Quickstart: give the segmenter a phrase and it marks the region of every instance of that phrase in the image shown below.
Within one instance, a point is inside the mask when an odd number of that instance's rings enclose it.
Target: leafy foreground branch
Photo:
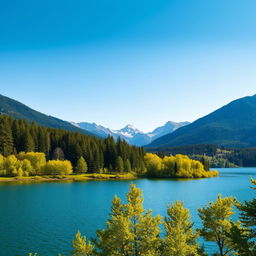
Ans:
[[[256,234],[255,230],[256,224],[256,198],[243,204],[230,197],[222,198],[219,194],[215,202],[211,202],[203,208],[199,208],[199,216],[202,222],[202,228],[195,230],[191,220],[189,210],[185,208],[182,202],[177,201],[169,205],[167,209],[167,217],[163,218],[159,215],[153,216],[151,210],[147,211],[143,208],[143,200],[142,191],[134,185],[131,185],[127,196],[127,203],[123,203],[116,195],[113,199],[109,218],[106,222],[106,228],[102,230],[97,230],[97,238],[87,242],[86,237],[81,235],[79,231],[72,242],[73,248],[72,255],[79,256],[182,256],[201,256],[208,255],[198,241],[199,236],[203,237],[207,241],[211,241],[216,243],[216,255],[224,256],[231,255],[251,256],[256,255],[256,247],[255,242]],[[236,222],[232,220],[234,205],[240,210],[240,220]],[[160,226],[163,223],[165,232],[162,236]],[[256,185],[256,181],[252,180],[252,184]]]

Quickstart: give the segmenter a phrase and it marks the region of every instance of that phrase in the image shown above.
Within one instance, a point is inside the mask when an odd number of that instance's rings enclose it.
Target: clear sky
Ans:
[[[42,0],[2,0],[0,4],[0,93],[20,101],[41,112],[66,120],[95,122],[111,128],[118,129],[129,123],[144,131],[151,130],[169,120],[178,121],[192,121],[218,108],[232,100],[256,93],[256,0],[250,0]]]

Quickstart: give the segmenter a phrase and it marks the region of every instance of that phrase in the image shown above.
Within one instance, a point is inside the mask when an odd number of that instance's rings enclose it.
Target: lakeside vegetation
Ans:
[[[209,171],[209,164],[206,159],[202,159],[202,162],[195,160],[191,159],[187,156],[179,154],[175,156],[166,156],[162,158],[155,154],[147,153],[145,156],[145,163],[147,170],[147,177],[166,178],[205,178],[214,177],[218,176],[218,171]]]
[[[215,145],[207,144],[202,144],[200,145],[191,145],[172,147],[150,148],[146,148],[147,152],[155,153],[162,157],[168,155],[184,154],[195,160],[200,160],[203,156],[208,158],[210,162],[210,166],[213,168],[218,168],[241,167],[254,167],[256,164],[256,147],[248,148],[237,148],[219,147]]]
[[[114,180],[130,180],[138,178],[137,176],[131,173],[106,174],[93,173],[90,173],[86,174],[81,174],[61,175],[47,175],[41,176],[15,177],[0,177],[0,182],[18,182],[22,183],[31,182],[58,182],[62,181],[71,182],[85,181]]]
[[[146,154],[144,157],[145,166],[143,172],[133,172],[129,163],[125,166],[121,157],[117,157],[117,169],[110,172],[105,169],[101,170],[97,173],[88,173],[88,167],[87,163],[83,157],[79,158],[75,167],[73,167],[71,162],[67,160],[46,160],[45,154],[41,152],[21,152],[15,155],[10,155],[6,157],[0,155],[0,181],[8,182],[13,181],[57,181],[59,180],[76,181],[108,179],[132,179],[141,177],[158,178],[206,178],[218,176],[218,171],[210,171],[208,162],[203,159],[202,162],[190,159],[186,156],[182,155],[171,156],[162,158],[154,154]]]
[[[133,184],[126,196],[126,202],[123,202],[119,197],[115,196],[112,202],[111,211],[107,220],[105,228],[96,232],[96,237],[89,240],[78,231],[75,237],[72,241],[73,250],[71,255],[78,256],[174,256],[206,256],[208,255],[203,246],[198,240],[201,236],[206,241],[214,242],[216,246],[216,253],[213,255],[225,256],[229,255],[252,256],[256,255],[256,236],[255,232],[256,222],[256,198],[241,203],[232,197],[224,197],[218,195],[216,201],[209,203],[205,206],[197,210],[201,221],[201,228],[195,229],[188,209],[184,207],[184,203],[179,201],[173,202],[167,207],[167,216],[163,218],[161,215],[154,216],[151,210],[146,211],[143,206],[143,198],[142,191]],[[239,220],[235,222],[232,218],[235,213],[235,208],[239,210]],[[251,180],[255,190],[256,180]],[[35,255],[31,253],[30,256]]]
[[[127,142],[119,139],[115,142],[113,138],[109,137],[105,139],[89,136],[76,132],[72,132],[65,130],[42,127],[37,125],[33,122],[29,123],[24,120],[15,120],[12,118],[4,115],[0,115],[0,154],[6,157],[12,155],[16,155],[20,152],[37,152],[44,153],[47,160],[69,160],[73,166],[77,165],[78,160],[82,157],[85,159],[89,173],[97,173],[111,171],[121,172],[123,168],[127,169],[137,173],[143,172],[145,168],[144,161],[144,157],[145,153],[143,148],[141,147],[130,146]]]
[[[183,178],[204,178],[213,177],[219,174],[215,171],[209,171],[209,167],[205,158],[202,162],[190,159],[185,155],[165,156],[163,159],[154,154],[145,154],[144,149],[140,147],[131,146],[126,141],[119,139],[115,142],[112,136],[104,139],[94,137],[59,129],[46,128],[23,120],[15,120],[9,116],[0,115],[0,177],[9,177],[9,179],[1,179],[1,181],[30,180],[40,180],[71,180],[74,178],[67,175],[75,174],[78,175],[87,173],[108,174],[111,176],[104,175],[105,179],[113,178],[112,173],[116,178],[123,177]],[[102,179],[103,176],[78,176],[74,179],[78,180],[91,179]],[[126,175],[116,175],[124,173]],[[12,180],[11,177],[17,177]]]

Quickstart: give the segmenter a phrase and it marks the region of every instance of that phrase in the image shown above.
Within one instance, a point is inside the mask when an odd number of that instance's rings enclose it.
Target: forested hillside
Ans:
[[[104,169],[111,171],[120,171],[126,167],[138,173],[145,169],[144,162],[144,149],[139,147],[131,146],[125,141],[118,140],[116,143],[112,137],[104,139],[97,138],[93,136],[89,136],[76,132],[72,132],[65,130],[50,128],[39,126],[32,122],[31,124],[24,120],[16,120],[10,117],[4,115],[0,115],[0,154],[7,156],[21,152],[41,152],[45,153],[47,160],[54,159],[64,160],[65,159],[70,160],[74,167],[82,156],[86,160],[89,172],[98,172]]]
[[[161,137],[152,142],[152,143],[146,147],[158,147],[158,148],[200,144],[213,144],[218,146],[247,148],[250,147],[256,147],[256,95],[238,99],[205,116],[186,126],[178,129],[172,133]]]
[[[256,166],[256,147],[250,148],[237,148],[219,147],[215,145],[207,144],[198,145],[192,145],[172,147],[154,148],[146,148],[147,153],[148,152],[156,153],[160,156],[181,154],[186,155],[193,159],[200,160],[203,156],[207,156],[207,157],[211,163],[211,167],[217,168],[228,167],[238,167],[236,166],[245,167],[252,167]]]
[[[41,125],[47,127],[54,128],[58,128],[73,131],[82,133],[88,135],[93,135],[93,134],[89,132],[74,126],[68,122],[62,120],[51,116],[49,116],[34,110],[23,104],[17,101],[7,97],[0,95],[0,114],[2,114],[10,116],[16,119],[23,119],[28,121],[29,122],[35,121],[38,125]]]

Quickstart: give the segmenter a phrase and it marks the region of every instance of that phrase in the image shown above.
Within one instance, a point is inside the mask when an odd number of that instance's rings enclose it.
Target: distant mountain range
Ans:
[[[233,147],[256,147],[256,95],[238,99],[228,104],[204,117],[203,117],[188,125],[177,130],[170,134],[161,137],[155,140],[146,147],[157,148],[158,149],[177,146],[203,144],[213,144],[218,146]]]
[[[139,130],[130,124],[119,130],[113,130],[97,124],[93,123],[84,122],[78,123],[70,122],[75,126],[84,129],[99,136],[103,137],[107,137],[108,135],[113,136],[116,140],[119,136],[122,139],[126,140],[129,144],[138,146],[142,146],[146,145],[150,143],[154,140],[162,136],[172,132],[179,128],[189,124],[189,122],[179,122],[181,123],[173,122],[169,121],[163,126],[157,128],[151,132],[147,133],[145,133]]]
[[[62,120],[51,116],[46,115],[34,110],[23,104],[17,101],[7,97],[0,95],[0,114],[3,114],[8,115],[16,119],[24,119],[30,122],[34,121],[35,122],[39,125],[45,126],[46,127],[63,129],[82,133],[88,135],[93,135],[93,134],[83,129],[74,126],[68,122]]]
[[[94,123],[72,123],[38,112],[19,102],[4,96],[0,95],[0,114],[8,115],[16,119],[24,119],[30,122],[34,121],[39,125],[47,127],[64,129],[89,135],[95,135],[101,137],[105,137],[110,135],[116,138],[120,137],[126,140],[130,144],[140,146],[145,146],[160,151],[164,148],[191,145],[210,144],[218,146],[229,147],[256,147],[256,95],[246,97],[236,100],[209,114],[197,120],[190,124],[186,122],[177,123],[173,122],[168,122],[163,126],[157,128],[151,132],[145,133],[130,125],[128,125],[119,130],[113,130]]]

